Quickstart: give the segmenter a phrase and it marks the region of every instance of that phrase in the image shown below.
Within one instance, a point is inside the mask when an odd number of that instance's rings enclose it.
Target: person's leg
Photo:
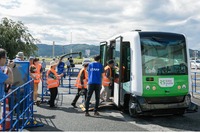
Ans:
[[[88,85],[88,91],[86,100],[85,105],[86,113],[88,113],[89,105],[90,100],[92,96],[94,89],[94,85]]]
[[[72,103],[70,104],[73,106],[75,106],[77,101],[78,100],[80,96],[79,92],[82,90],[77,88],[77,93]]]
[[[56,88],[51,88],[50,90],[49,88],[50,94],[50,99],[49,104],[50,102],[50,107],[54,107],[55,105],[54,106],[54,102],[56,95]]]
[[[33,99],[34,97],[34,102],[38,101],[37,100],[38,92],[38,84],[36,83],[34,83],[34,95]]]
[[[86,102],[87,94],[87,89],[84,89],[85,100]]]
[[[110,95],[109,97],[110,93],[109,86],[106,86],[105,89],[105,100],[108,101],[109,101],[109,99]]]
[[[94,89],[95,87],[95,100],[96,100],[94,112],[97,112],[98,111],[99,101],[100,97],[100,93],[101,85],[95,85]]]
[[[110,101],[111,93],[111,87],[109,85],[107,93],[107,101]]]
[[[60,82],[61,80],[61,85],[63,88],[63,78],[62,76]]]
[[[58,88],[57,87],[54,89],[53,102],[54,104],[55,102],[55,100],[57,96],[58,92]],[[54,105],[55,107],[55,104]]]
[[[100,92],[100,99],[104,101],[105,101],[105,87],[103,85]]]

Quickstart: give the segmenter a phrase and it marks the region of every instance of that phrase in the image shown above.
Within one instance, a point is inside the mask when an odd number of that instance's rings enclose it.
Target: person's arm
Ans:
[[[8,70],[8,75],[7,73],[8,77],[7,80],[4,82],[7,84],[12,84],[13,82],[13,73],[11,68],[10,67],[6,68],[8,69],[7,72]]]
[[[105,74],[108,79],[110,78],[110,70],[108,68],[106,71],[105,69]]]

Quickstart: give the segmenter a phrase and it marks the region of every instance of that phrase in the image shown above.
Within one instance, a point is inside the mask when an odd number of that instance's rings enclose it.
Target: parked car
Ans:
[[[196,60],[195,62],[195,60],[191,60],[190,63],[192,69],[200,69],[200,60]]]
[[[90,63],[91,62],[89,58],[84,58],[82,64],[83,65],[85,63]]]

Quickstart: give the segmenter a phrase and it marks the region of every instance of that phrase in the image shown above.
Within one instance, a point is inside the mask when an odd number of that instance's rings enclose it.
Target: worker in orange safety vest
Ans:
[[[33,64],[30,65],[30,73],[32,74],[30,74],[33,79],[34,79],[34,94],[33,98],[34,100],[34,104],[39,105],[40,101],[37,100],[38,92],[38,86],[40,82],[41,78],[41,75],[42,69],[41,65],[39,61],[39,58],[34,58],[33,60]]]
[[[70,104],[75,108],[77,108],[76,103],[82,93],[85,97],[85,101],[87,96],[87,91],[88,75],[87,68],[89,63],[85,63],[84,62],[83,67],[80,71],[76,80],[75,86],[78,88],[78,91],[72,103]]]
[[[106,63],[108,64],[104,69],[103,78],[102,85],[103,85],[101,90],[100,95],[101,100],[105,101],[109,101],[111,99],[109,99],[111,95],[111,90],[110,86],[112,86],[113,80],[112,69],[114,66],[114,60],[110,60]]]
[[[59,80],[63,75],[63,73],[59,75],[57,74],[56,70],[55,70],[58,64],[59,63],[55,61],[51,61],[50,64],[50,68],[47,72],[46,76],[47,80],[47,88],[49,89],[50,93],[50,99],[48,103],[49,103],[51,108],[56,108],[55,104],[55,100],[57,96],[58,92]]]

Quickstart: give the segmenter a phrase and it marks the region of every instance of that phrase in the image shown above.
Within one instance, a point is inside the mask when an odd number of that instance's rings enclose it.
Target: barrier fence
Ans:
[[[64,79],[63,76],[60,80],[60,87],[62,87],[68,89],[69,89],[68,94],[71,94],[71,89],[77,88],[74,86],[74,82],[72,84],[72,80],[73,81],[75,81],[80,70],[79,68],[70,68],[66,73],[65,71],[66,76]],[[45,102],[44,97],[46,96],[50,96],[49,90],[48,90],[46,82],[46,71],[41,75],[43,75],[42,80],[42,94],[40,95],[41,99],[41,102]],[[61,94],[62,95],[58,94],[58,100],[59,98],[60,97],[62,98],[60,99],[64,99],[61,97],[63,97],[63,93]],[[62,100],[60,101],[62,102]]]
[[[200,72],[191,72],[192,87],[192,96],[196,95],[200,95]]]
[[[0,123],[1,131],[21,131],[25,128],[30,127],[34,127],[43,126],[43,124],[37,124],[37,123],[34,119],[33,100],[33,80],[32,80],[15,89],[11,92],[3,97],[0,101],[3,108],[1,110],[1,119]],[[2,88],[0,88],[0,89],[4,89]]]

